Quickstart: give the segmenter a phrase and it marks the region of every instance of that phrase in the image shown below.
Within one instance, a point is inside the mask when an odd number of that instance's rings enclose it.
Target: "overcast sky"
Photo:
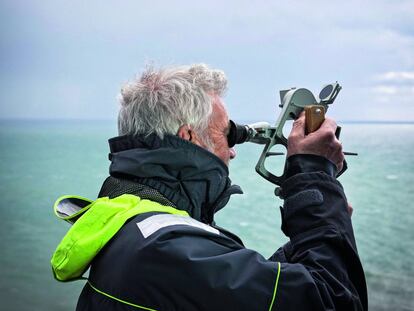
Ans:
[[[317,94],[323,84],[339,81],[343,88],[329,114],[340,120],[373,120],[414,121],[414,1],[331,1],[138,1],[68,1],[48,0],[34,1],[0,0],[0,118],[59,118],[114,119],[118,110],[117,95],[123,83],[135,76],[150,62],[160,66],[202,62],[224,70],[229,80],[229,89],[225,98],[231,119],[240,120],[274,120],[279,112],[279,90],[295,86],[308,88]]]

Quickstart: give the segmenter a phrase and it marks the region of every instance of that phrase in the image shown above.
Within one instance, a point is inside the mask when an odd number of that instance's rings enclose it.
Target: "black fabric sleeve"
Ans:
[[[296,154],[289,157],[286,162],[286,179],[300,173],[319,172],[323,172],[330,176],[335,177],[337,173],[337,168],[335,164],[327,159],[321,156],[310,154]]]
[[[278,290],[275,305],[275,310],[368,310],[367,293],[364,273],[358,255],[350,217],[347,210],[347,201],[341,185],[336,179],[319,170],[318,172],[295,174],[282,185],[282,194],[285,200],[282,210],[282,229],[291,241],[278,250],[269,260],[282,262]]]

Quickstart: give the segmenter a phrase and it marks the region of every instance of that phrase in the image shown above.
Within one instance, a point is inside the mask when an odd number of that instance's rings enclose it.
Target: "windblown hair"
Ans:
[[[118,118],[118,130],[120,135],[131,134],[149,135],[155,133],[161,138],[166,134],[176,135],[180,126],[189,124],[205,143],[209,150],[211,146],[207,133],[207,129],[212,112],[212,94],[222,96],[226,90],[227,80],[222,71],[208,68],[206,64],[196,64],[190,66],[174,67],[157,70],[149,66],[140,77],[126,84],[122,89],[119,97],[121,105]]]

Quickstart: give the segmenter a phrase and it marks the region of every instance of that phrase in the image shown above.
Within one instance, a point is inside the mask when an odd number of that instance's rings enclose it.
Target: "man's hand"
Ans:
[[[288,138],[288,146],[287,155],[288,157],[295,154],[312,154],[324,157],[337,165],[338,172],[343,168],[344,155],[342,149],[342,145],[339,140],[335,137],[335,133],[337,126],[336,121],[327,117],[318,130],[305,136],[305,114],[303,111],[298,119],[294,121],[292,130]]]
[[[348,207],[348,212],[351,218],[353,213],[353,208],[351,204],[348,202],[348,204],[347,202],[348,206],[347,209]]]

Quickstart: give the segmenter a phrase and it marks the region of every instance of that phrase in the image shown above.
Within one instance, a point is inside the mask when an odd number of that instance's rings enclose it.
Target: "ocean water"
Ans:
[[[55,199],[64,194],[77,194],[94,199],[108,171],[108,155],[107,138],[116,135],[115,121],[0,121],[0,128],[0,286],[0,310],[74,310],[83,282],[58,283],[53,279],[49,263],[51,255],[62,237],[69,228],[69,224],[56,220],[52,208]],[[354,207],[353,222],[359,252],[366,272],[371,310],[414,310],[414,124],[348,124],[343,124],[342,139],[345,151],[359,152],[359,157],[348,157],[349,169],[340,179],[345,188],[348,199]],[[280,230],[280,217],[278,207],[283,203],[273,195],[274,187],[255,173],[254,167],[262,150],[261,145],[245,144],[237,147],[238,156],[231,164],[230,168],[232,181],[242,186],[245,194],[233,197],[228,205],[216,217],[218,224],[238,234],[248,247],[256,250],[267,257],[288,240]],[[269,164],[269,167],[281,167],[283,160],[281,156],[278,162]]]

